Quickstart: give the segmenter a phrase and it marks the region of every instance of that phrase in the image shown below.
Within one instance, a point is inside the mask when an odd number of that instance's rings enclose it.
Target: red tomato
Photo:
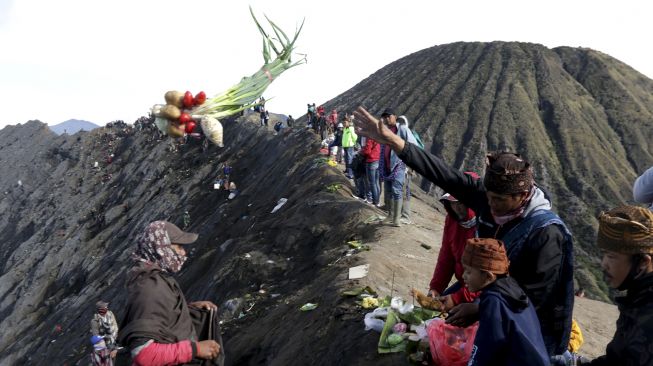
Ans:
[[[196,105],[200,105],[203,104],[206,100],[206,96],[205,92],[201,91],[195,96],[194,100],[194,104]]]
[[[187,123],[186,122],[185,128],[185,132],[189,134],[193,133],[193,132],[196,127],[196,123],[192,120]]]
[[[181,115],[179,118],[180,125],[181,124],[185,124],[191,121],[192,120],[191,116],[187,113],[181,113]]]
[[[193,96],[191,92],[190,91],[186,91],[183,98],[183,103],[184,107],[189,108],[193,107],[194,103]]]

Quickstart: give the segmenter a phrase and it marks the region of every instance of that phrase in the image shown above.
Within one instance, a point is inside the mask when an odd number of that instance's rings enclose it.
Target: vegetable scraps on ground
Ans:
[[[259,99],[270,84],[285,71],[306,62],[305,55],[297,61],[293,62],[290,58],[295,47],[295,43],[303,27],[303,20],[291,40],[285,32],[266,16],[265,17],[272,29],[274,37],[266,32],[255,16],[250,6],[250,12],[255,23],[263,38],[263,52],[264,64],[257,72],[250,76],[242,78],[240,82],[223,92],[207,99],[206,93],[202,91],[193,96],[192,92],[168,91],[165,96],[166,105],[155,105],[152,109],[152,114],[156,117],[155,124],[162,132],[174,137],[180,137],[187,133],[193,133],[198,123],[202,130],[209,140],[218,146],[223,147],[223,139],[222,126],[218,119],[231,116],[260,104]],[[271,60],[271,51],[275,54],[275,59]]]

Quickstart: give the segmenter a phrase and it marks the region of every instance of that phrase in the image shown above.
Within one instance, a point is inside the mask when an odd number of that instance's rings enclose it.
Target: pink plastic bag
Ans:
[[[429,324],[427,329],[429,338],[430,349],[433,361],[436,366],[465,366],[469,361],[473,347],[474,340],[478,327],[478,322],[466,328],[461,328],[447,324],[441,319],[436,319]]]

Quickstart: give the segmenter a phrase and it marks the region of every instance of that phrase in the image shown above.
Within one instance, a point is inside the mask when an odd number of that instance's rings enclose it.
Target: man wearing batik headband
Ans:
[[[479,220],[478,237],[501,239],[505,244],[510,263],[510,274],[524,290],[534,305],[540,322],[543,336],[549,355],[559,355],[567,350],[571,326],[574,296],[573,291],[573,249],[571,236],[562,220],[551,211],[551,202],[535,183],[532,168],[528,162],[517,154],[502,152],[488,154],[485,177],[481,182],[448,165],[444,161],[420,148],[399,138],[363,108],[359,108],[355,113],[360,134],[375,140],[390,147],[405,164],[453,196],[475,212]],[[448,320],[451,324],[463,326],[468,325],[478,318],[478,304],[459,304],[451,310]]]
[[[220,340],[200,340],[191,313],[196,309],[217,310],[216,306],[210,301],[187,302],[179,285],[172,275],[180,271],[187,258],[184,246],[194,243],[199,238],[197,234],[184,232],[175,225],[166,221],[156,221],[149,224],[139,238],[136,250],[131,257],[136,264],[128,274],[128,301],[125,318],[121,323],[123,327],[119,333],[120,343],[130,348],[134,365],[182,365],[198,359],[211,360],[220,365],[224,364],[224,353],[219,344]],[[217,321],[213,326],[218,327]]]
[[[620,313],[617,323],[617,329],[612,341],[606,346],[606,354],[584,365],[600,366],[605,365],[619,365],[626,366],[653,365],[653,212],[645,208],[633,206],[622,206],[600,214],[597,245],[604,252],[601,264],[605,280],[611,288],[626,291],[625,295],[616,299]]]

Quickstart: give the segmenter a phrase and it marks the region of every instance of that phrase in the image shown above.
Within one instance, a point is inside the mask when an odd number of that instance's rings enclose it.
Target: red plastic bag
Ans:
[[[435,319],[429,324],[427,328],[431,353],[435,366],[465,366],[469,361],[473,347],[474,340],[478,327],[478,322],[466,328],[461,328],[447,324],[441,319]]]

